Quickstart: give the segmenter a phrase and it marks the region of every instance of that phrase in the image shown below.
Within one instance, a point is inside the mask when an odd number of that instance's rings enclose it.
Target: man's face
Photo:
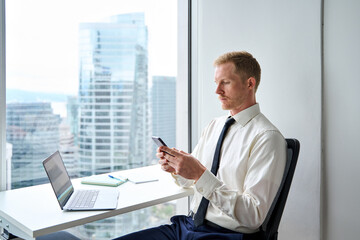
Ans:
[[[222,108],[225,110],[230,110],[232,115],[234,115],[244,109],[248,107],[248,103],[250,98],[250,91],[247,86],[247,81],[243,82],[239,75],[235,71],[235,66],[233,62],[229,62],[216,66],[215,71],[215,82],[217,86],[215,93],[218,94],[220,100],[222,104]]]

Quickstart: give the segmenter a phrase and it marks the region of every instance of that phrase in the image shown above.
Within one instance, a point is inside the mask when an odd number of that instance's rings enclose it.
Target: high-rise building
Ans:
[[[132,13],[111,17],[108,22],[98,23],[81,23],[79,30],[80,55],[79,98],[79,126],[78,130],[79,160],[82,175],[96,174],[147,165],[151,153],[149,149],[150,130],[148,97],[148,82],[147,77],[148,61],[147,38],[147,27],[145,26],[143,13]]]
[[[60,135],[59,150],[61,154],[67,169],[68,173],[71,178],[79,177],[79,173],[78,148],[77,138],[78,132],[78,125],[79,127],[78,120],[79,120],[78,115],[78,98],[75,96],[68,96],[66,106],[66,117],[61,123],[59,127]]]
[[[66,110],[66,120],[70,127],[70,130],[71,132],[74,137],[74,145],[77,145],[78,127],[79,127],[78,120],[79,120],[78,115],[78,108],[79,108],[78,104],[78,100],[77,96],[69,96],[67,97]]]
[[[77,146],[75,145],[73,132],[72,134],[71,129],[71,128],[67,121],[63,119],[59,126],[59,151],[61,155],[65,165],[70,178],[75,178],[79,176],[79,170],[77,158]]]
[[[153,135],[161,137],[164,141],[169,147],[176,147],[176,78],[168,76],[153,76],[152,81],[151,95],[152,111],[152,133]],[[154,156],[157,146],[153,144],[153,154]]]
[[[78,107],[79,124],[77,141],[79,148],[78,152],[80,176],[104,173],[148,165],[151,161],[151,130],[149,114],[148,85],[148,63],[147,30],[144,19],[144,13],[131,13],[110,17],[106,22],[96,23],[82,23],[79,27],[79,55],[80,59]],[[143,210],[141,214],[135,212],[100,221],[80,227],[81,238],[108,239],[136,229],[140,229],[148,224],[146,220],[150,215],[147,210]]]
[[[11,188],[14,188],[30,186],[48,182],[45,172],[42,165],[42,161],[58,149],[59,145],[59,130],[60,116],[53,113],[53,110],[50,103],[44,102],[39,102],[35,103],[8,103],[6,107],[6,134],[7,142],[12,143],[11,172]]]

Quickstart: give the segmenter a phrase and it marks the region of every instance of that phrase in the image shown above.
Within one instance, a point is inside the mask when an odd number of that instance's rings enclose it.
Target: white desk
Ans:
[[[39,236],[107,218],[166,202],[189,196],[193,194],[193,189],[182,189],[175,184],[171,175],[161,170],[159,165],[111,173],[114,175],[126,175],[127,173],[136,171],[137,174],[156,173],[160,181],[137,184],[129,182],[123,184],[118,187],[120,194],[117,209],[108,211],[79,211],[73,212],[61,210],[50,184],[46,184],[14,190],[0,192],[0,226],[13,234],[25,239],[34,239]],[[75,188],[98,188],[101,186],[87,185],[81,184],[79,178],[72,181]]]

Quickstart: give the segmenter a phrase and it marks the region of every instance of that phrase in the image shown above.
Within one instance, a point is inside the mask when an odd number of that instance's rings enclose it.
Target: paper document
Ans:
[[[130,174],[125,174],[121,176],[118,177],[120,178],[125,179],[129,179],[127,180],[136,184],[145,183],[149,182],[158,181],[158,177],[154,174],[136,173],[128,173]]]

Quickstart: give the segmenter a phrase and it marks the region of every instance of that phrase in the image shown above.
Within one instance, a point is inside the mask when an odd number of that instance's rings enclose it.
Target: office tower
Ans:
[[[78,120],[79,120],[78,115],[78,108],[79,108],[78,104],[78,100],[77,96],[69,96],[67,97],[66,110],[67,110],[66,113],[67,113],[66,118],[68,125],[69,123],[70,129],[70,130],[74,138],[74,145],[77,145],[78,127],[79,127]]]
[[[144,13],[132,13],[110,17],[106,22],[94,23],[82,23],[79,27],[79,100],[78,114],[79,118],[78,139],[79,152],[78,150],[80,175],[84,176],[149,165],[151,161],[151,142],[148,93],[148,65],[147,28],[144,22]],[[150,216],[147,209],[140,214],[136,212],[97,222],[80,227],[81,238],[111,239],[109,234],[120,235],[127,231],[140,229],[148,224],[144,219]]]
[[[154,76],[152,79],[151,104],[152,102],[152,133],[153,135],[161,137],[169,147],[176,147],[176,78],[168,76]],[[153,159],[155,158],[154,156],[157,146],[153,144]]]
[[[149,149],[150,130],[148,101],[147,72],[148,63],[147,54],[147,28],[144,23],[144,13],[132,13],[111,17],[108,22],[98,23],[81,23],[79,30],[80,57],[79,96],[79,132],[78,136],[80,169],[82,175],[96,174],[148,165],[151,153]]]
[[[70,177],[71,178],[75,178],[79,176],[79,171],[77,157],[77,151],[78,147],[75,144],[74,136],[72,132],[71,133],[71,128],[67,121],[65,119],[60,123],[59,128],[59,151],[61,155],[67,170]]]
[[[59,141],[60,148],[59,150],[61,154],[68,171],[70,177],[72,178],[79,177],[78,150],[77,140],[78,128],[78,104],[76,96],[68,96],[66,106],[66,117],[61,123],[59,127],[60,137],[60,143]]]
[[[50,103],[42,102],[37,103],[8,103],[6,111],[6,134],[7,142],[12,143],[11,175],[11,188],[17,188],[35,185],[47,182],[47,178],[41,162],[59,148],[59,130],[60,116],[54,114]]]

